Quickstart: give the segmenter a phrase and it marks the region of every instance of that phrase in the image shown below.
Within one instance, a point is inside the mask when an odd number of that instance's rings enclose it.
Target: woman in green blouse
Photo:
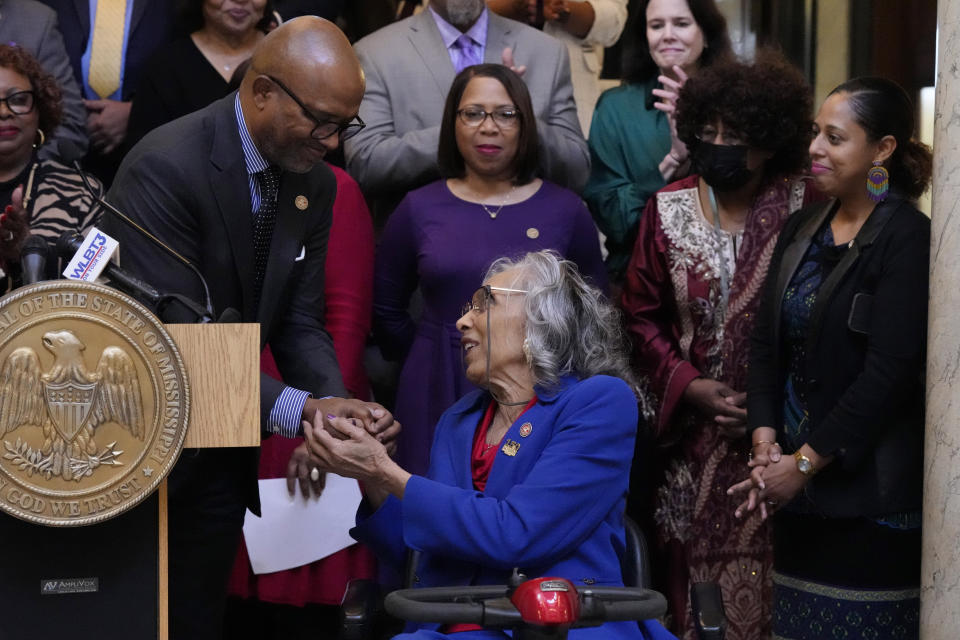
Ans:
[[[633,248],[639,220],[648,198],[666,184],[685,175],[688,169],[686,146],[676,137],[673,108],[677,92],[685,79],[699,68],[730,57],[732,53],[725,20],[713,0],[645,0],[631,18],[624,61],[624,84],[601,95],[594,115],[588,140],[591,153],[592,171],[584,195],[598,226],[606,237],[607,261],[611,284],[620,283]]]

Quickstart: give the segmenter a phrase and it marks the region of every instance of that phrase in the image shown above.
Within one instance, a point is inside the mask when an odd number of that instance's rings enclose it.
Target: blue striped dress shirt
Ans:
[[[282,390],[270,412],[267,430],[287,437],[294,437],[302,435],[301,420],[306,399],[312,395],[308,392],[287,386]],[[256,147],[246,126],[240,103],[239,94],[235,94],[235,111],[248,177],[252,214],[259,210],[261,202],[260,188],[257,174],[267,169],[269,164]]]

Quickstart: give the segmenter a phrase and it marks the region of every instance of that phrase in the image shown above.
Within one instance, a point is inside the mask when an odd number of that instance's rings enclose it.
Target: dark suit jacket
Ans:
[[[125,61],[122,100],[130,100],[135,92],[140,73],[152,54],[158,47],[171,39],[174,21],[174,0],[134,0]],[[87,46],[91,26],[88,0],[39,0],[57,11],[59,25],[75,77],[82,91],[83,83],[81,65],[81,59]]]
[[[820,454],[838,457],[807,484],[808,495],[825,515],[839,517],[863,515],[871,516],[920,508],[925,347],[930,229],[929,219],[906,201],[894,195],[874,210],[855,239],[859,253],[828,296],[818,295],[811,317],[805,360],[806,395],[812,431],[807,443]],[[781,337],[781,306],[784,292],[813,238],[837,205],[835,200],[806,207],[793,215],[785,225],[774,252],[752,338],[748,388],[748,418],[750,429],[766,425],[782,431],[786,358]]]
[[[325,254],[336,190],[334,174],[322,163],[306,174],[283,173],[279,186],[277,219],[258,310],[253,305],[254,258],[252,232],[253,221],[247,173],[234,111],[234,93],[207,107],[156,129],[130,150],[106,199],[198,266],[208,283],[217,314],[230,307],[239,310],[243,321],[261,323],[261,346],[269,343],[286,384],[312,392],[316,397],[345,395],[331,339],[324,329],[323,298]],[[121,265],[163,291],[181,293],[202,302],[202,288],[194,274],[109,214],[103,219],[102,228],[120,242]],[[269,376],[261,375],[261,424],[266,426],[270,411],[284,385]],[[245,466],[235,475],[246,487],[246,503],[256,505],[256,472]],[[309,204],[303,212],[294,205],[297,196],[304,196]]]

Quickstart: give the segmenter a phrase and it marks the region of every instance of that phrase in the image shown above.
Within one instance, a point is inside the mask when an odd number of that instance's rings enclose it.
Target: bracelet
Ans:
[[[751,449],[751,450],[757,446],[761,444],[765,444],[776,445],[774,446],[780,447],[780,445],[775,441],[760,440],[752,444]]]

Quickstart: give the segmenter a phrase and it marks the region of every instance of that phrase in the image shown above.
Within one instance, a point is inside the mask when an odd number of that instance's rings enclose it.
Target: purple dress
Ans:
[[[398,385],[394,415],[404,427],[398,443],[398,461],[409,473],[426,474],[434,428],[441,414],[474,386],[465,379],[460,347],[460,334],[454,325],[463,306],[479,286],[490,264],[500,256],[518,257],[531,251],[551,248],[578,265],[582,274],[602,289],[606,287],[606,272],[602,261],[598,232],[582,200],[573,192],[545,181],[535,195],[520,203],[504,206],[494,220],[481,205],[461,200],[451,193],[443,179],[408,193],[386,223],[376,261],[374,300],[374,332],[386,358],[405,361]],[[423,299],[422,317],[416,323],[407,311],[411,296],[419,285]]]

